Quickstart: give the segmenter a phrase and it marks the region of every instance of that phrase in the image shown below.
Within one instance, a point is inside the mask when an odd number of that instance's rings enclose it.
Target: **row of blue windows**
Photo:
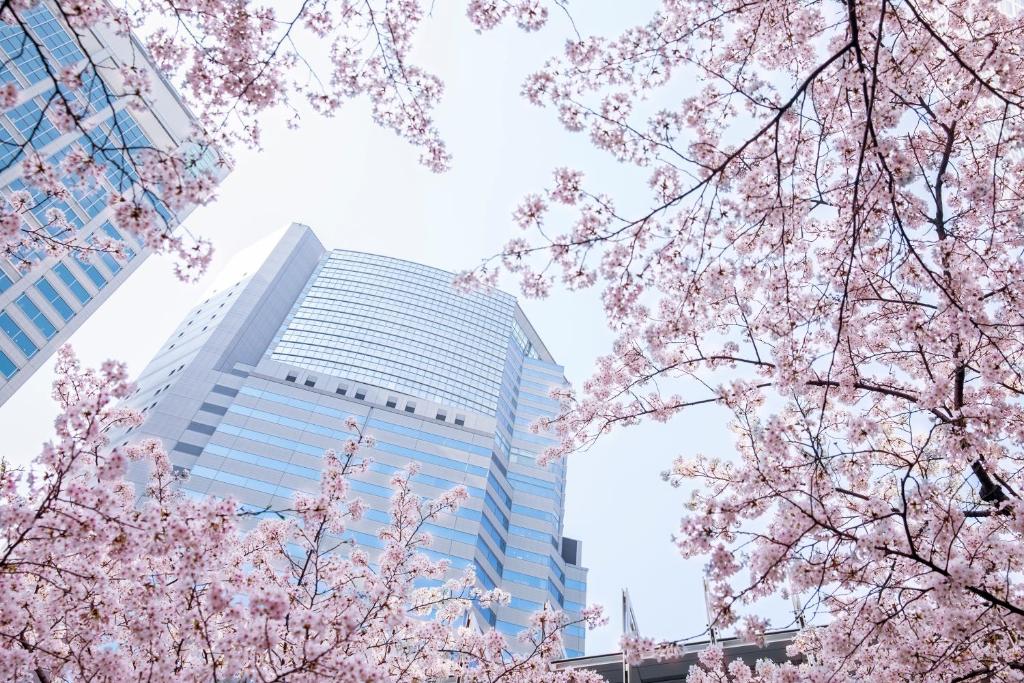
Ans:
[[[532,381],[522,378],[521,378],[519,383],[521,388],[533,389],[535,393],[540,393],[540,395],[547,395],[551,388],[550,385]]]
[[[508,517],[498,506],[490,494],[490,490],[488,489],[484,497],[484,502],[486,506],[496,517],[502,525],[502,527],[507,529],[509,522]]]
[[[342,538],[346,540],[350,539],[354,540],[360,544],[366,546],[381,549],[385,547],[385,543],[380,538],[375,535],[350,529],[346,531]]]
[[[481,524],[501,550],[504,553],[506,549],[506,541],[504,537],[485,514],[480,516]]]
[[[509,581],[538,588],[543,590],[547,587],[548,581],[543,578],[506,569],[502,574],[503,578]]]
[[[477,466],[436,455],[386,442],[376,441],[374,448],[386,452],[398,455],[403,455],[413,459],[431,463],[457,471],[482,476],[485,470]]]
[[[513,546],[509,546],[506,553],[508,557],[518,559],[543,565],[547,565],[548,556],[538,553]]]
[[[206,450],[213,454],[228,457],[314,480],[319,480],[320,476],[319,470],[297,465],[235,449],[228,448],[217,444],[208,444]],[[322,449],[316,449],[297,442],[228,424],[222,423],[218,429],[225,433],[250,439],[258,442],[285,447],[312,455],[322,455]],[[444,489],[449,489],[460,484],[449,480],[418,472],[413,481],[418,481]],[[379,473],[392,474],[400,469],[397,467],[377,462],[371,462],[370,469]],[[478,498],[484,496],[483,489],[467,486],[467,490]]]
[[[511,445],[509,441],[499,432],[501,431],[495,431],[495,440],[501,451],[506,458],[508,458],[510,454],[511,450]]]
[[[487,483],[494,488],[498,496],[505,504],[506,508],[511,508],[512,503],[512,499],[509,493],[507,493],[498,481],[494,474],[489,472],[488,475]]]
[[[460,450],[487,456],[491,454],[488,448],[399,425],[375,419],[371,419],[366,422],[366,427],[373,427],[400,434]],[[247,395],[289,405],[322,414],[342,419],[352,416],[352,414],[307,401],[293,398],[267,390],[263,390],[247,387],[243,387],[239,392]],[[466,464],[467,470],[477,474],[486,474],[486,469]],[[351,438],[351,433],[346,436]]]
[[[573,624],[565,627],[565,632],[568,636],[577,638],[581,639],[585,638],[585,630],[583,626],[579,624]]]
[[[286,487],[280,486],[261,480],[234,474],[220,470],[215,470],[211,468],[195,464],[191,469],[191,475],[200,476],[211,480],[234,485],[275,495],[288,496],[294,491]]]
[[[27,293],[23,293],[14,301],[21,311],[47,340],[51,339],[57,332],[56,328],[33,301],[29,297]]]
[[[517,430],[513,434],[514,439],[544,446],[551,446],[556,444],[557,440],[551,437]]]
[[[24,76],[29,85],[39,81],[46,75],[46,67],[40,52],[28,35],[20,27],[0,21],[0,47]],[[14,82],[13,74],[6,67],[3,74],[5,82]]]
[[[0,351],[0,373],[2,373],[5,379],[10,379],[17,371],[17,367],[6,354]]]
[[[558,540],[550,533],[516,525],[509,525],[509,533],[520,536],[543,542],[549,542],[557,550],[559,546]]]
[[[564,372],[564,367],[557,364],[530,357],[524,357],[524,372],[530,372],[551,377],[553,381],[560,382]]]
[[[263,480],[230,473],[223,470],[217,470],[201,465],[195,465],[190,469],[193,475],[258,491],[284,497],[288,497],[294,494],[295,490],[288,487]],[[394,492],[387,487],[356,480],[349,480],[349,486],[353,490],[388,499]]]
[[[64,263],[59,263],[54,266],[53,271],[64,284],[75,296],[79,301],[83,305],[91,300],[91,296],[85,288]]]
[[[346,440],[354,436],[350,433],[263,411],[234,404],[228,407],[228,412],[323,435]],[[408,457],[412,459],[427,462],[460,472],[472,472],[477,469],[481,474],[487,470],[458,461],[385,442],[377,441],[374,447],[378,450]],[[312,446],[281,437],[272,436],[255,430],[246,430],[260,436],[247,438],[316,456],[321,457],[325,449]],[[240,435],[234,430],[243,429],[231,425],[222,424],[221,429],[231,434]],[[483,495],[483,490],[473,487],[468,487],[478,497]]]
[[[514,483],[518,482],[534,486],[551,490],[557,490],[560,486],[560,481],[551,481],[516,472],[512,472],[508,476],[509,481]]]
[[[447,560],[451,566],[457,569],[465,569],[471,566],[475,566],[475,563],[471,560],[427,548],[422,548],[417,551],[435,561]]]
[[[561,498],[560,494],[552,490],[548,487],[544,487],[514,481],[511,482],[514,489],[535,495],[540,497],[544,497],[556,502],[560,502]]]
[[[455,439],[442,436],[408,427],[403,426],[376,419],[371,417],[366,423],[366,427],[373,427],[400,434],[406,435],[414,438],[484,456],[491,456],[491,450],[486,447]]]
[[[319,470],[290,463],[236,449],[228,448],[218,444],[210,443],[205,447],[205,451],[212,454],[284,472],[316,481],[320,480],[320,474]]]
[[[560,606],[564,604],[564,596],[559,589],[550,578],[546,579],[548,592],[557,602]]]
[[[461,542],[469,545],[473,545],[478,541],[478,537],[473,534],[442,526],[430,523],[425,523],[422,528],[433,535],[450,540]]]
[[[316,481],[320,478],[319,470],[293,464],[212,443],[205,447],[205,452],[223,457],[265,467]],[[348,483],[352,489],[387,498],[393,493],[389,488],[349,478]],[[456,516],[490,523],[487,519],[474,510],[462,507],[456,512]],[[383,523],[391,523],[390,515],[381,511],[368,508],[365,517]],[[475,542],[476,536],[451,530],[451,534],[461,534],[464,537],[444,536],[471,544]],[[378,463],[371,463],[371,469],[380,466],[381,471],[393,472],[395,468]],[[422,475],[417,475],[416,480],[420,479]],[[256,490],[266,490],[264,487]],[[206,474],[200,475],[209,478]]]
[[[476,547],[480,552],[490,563],[495,569],[499,575],[503,574],[503,565],[501,561],[481,537],[477,537],[476,542]]]
[[[520,410],[523,406],[522,401],[527,400],[539,405],[550,409],[557,412],[560,408],[560,403],[558,400],[524,391],[520,391],[519,396],[520,401],[519,406]]]
[[[543,608],[543,604],[517,597],[512,597],[508,606],[514,609],[531,613],[539,611]]]
[[[65,322],[71,319],[74,315],[74,311],[46,278],[47,277],[43,277],[35,283],[35,287],[54,310],[56,310],[61,317]]]
[[[106,286],[107,280],[97,268],[81,253],[76,252],[71,255],[93,283],[97,289],[101,289]]]
[[[497,630],[507,635],[516,636],[527,628],[525,626],[499,620],[498,619],[494,626]]]
[[[535,509],[521,504],[513,504],[511,510],[513,514],[519,514],[536,519],[544,521],[552,525],[557,527],[558,523],[558,518],[552,513]]]
[[[564,582],[567,589],[574,590],[582,592],[586,592],[586,583],[579,581],[570,579]]]
[[[70,65],[84,59],[84,55],[77,45],[75,41],[59,22],[49,8],[41,4],[22,14],[23,21],[39,38],[52,57],[62,66]]]
[[[565,584],[565,576],[564,571],[560,568],[555,560],[548,555],[534,552],[512,546],[509,546],[506,553],[508,557],[515,558],[547,567],[558,577],[561,583]]]
[[[0,328],[5,334],[19,349],[27,359],[31,358],[39,351],[36,345],[6,311],[0,312]]]

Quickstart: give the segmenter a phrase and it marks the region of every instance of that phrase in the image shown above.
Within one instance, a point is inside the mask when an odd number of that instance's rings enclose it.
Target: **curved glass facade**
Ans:
[[[450,273],[414,263],[376,255],[336,250],[327,255],[288,319],[270,355],[275,360],[444,403],[461,406],[492,416],[496,413],[509,346],[514,334],[516,299],[502,292],[463,294],[453,291]]]

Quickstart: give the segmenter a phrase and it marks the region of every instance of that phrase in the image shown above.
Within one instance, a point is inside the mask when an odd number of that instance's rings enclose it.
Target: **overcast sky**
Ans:
[[[419,38],[418,60],[443,78],[447,89],[437,120],[455,158],[452,171],[435,176],[417,164],[418,152],[372,124],[366,102],[349,103],[333,120],[308,116],[299,130],[287,130],[279,118],[266,119],[262,151],[241,151],[215,205],[197,210],[187,222],[189,230],[212,239],[218,252],[209,275],[195,286],[175,281],[169,260],[154,257],[144,264],[71,339],[87,364],[118,357],[138,374],[235,250],[293,221],[310,225],[326,247],[370,251],[452,270],[466,269],[497,250],[517,230],[509,215],[523,194],[545,187],[555,166],[572,165],[601,170],[610,190],[626,183],[642,191],[645,174],[623,169],[591,148],[585,135],[569,135],[558,126],[554,112],[533,107],[518,95],[523,78],[561,47],[571,27],[557,14],[540,34],[524,34],[511,27],[483,36],[475,34],[463,14],[465,2],[437,3]],[[619,589],[629,587],[642,632],[653,637],[675,639],[695,635],[705,628],[700,563],[682,561],[671,542],[685,498],[658,477],[678,453],[728,453],[733,443],[722,412],[707,407],[664,425],[638,427],[611,435],[589,452],[570,458],[565,533],[583,541],[583,564],[590,568],[588,601],[605,605],[612,622],[587,636],[587,654],[615,651],[620,630]],[[539,334],[575,384],[587,378],[595,357],[607,350],[610,339],[596,293],[569,294],[557,290],[548,300],[521,302]],[[0,433],[7,435],[5,456],[20,463],[29,460],[49,436],[55,411],[49,397],[52,360],[0,409]],[[589,0],[572,6],[580,32],[605,32],[648,18],[650,1]],[[503,288],[517,294],[510,282]]]

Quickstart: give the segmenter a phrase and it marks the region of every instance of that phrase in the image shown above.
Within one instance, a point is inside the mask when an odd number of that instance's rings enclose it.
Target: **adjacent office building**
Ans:
[[[554,663],[556,670],[587,670],[598,673],[608,683],[685,683],[691,670],[698,665],[700,652],[713,644],[708,640],[675,643],[680,651],[680,656],[670,658],[648,657],[637,664],[629,664],[620,652],[561,660]],[[787,650],[798,634],[799,630],[784,630],[765,634],[763,643],[732,637],[717,639],[714,643],[722,648],[725,663],[739,660],[753,669],[761,659],[780,664],[788,662],[798,664],[803,661],[801,657],[790,657]]]
[[[0,406],[138,266],[150,252],[133,237],[119,231],[110,220],[109,191],[125,191],[134,185],[133,162],[122,154],[125,147],[184,150],[195,120],[168,83],[162,79],[136,39],[102,27],[72,33],[61,18],[55,4],[44,2],[16,12],[24,27],[0,22],[0,84],[14,83],[20,96],[14,106],[0,112],[0,204],[12,192],[25,189],[34,195],[34,205],[25,218],[35,229],[56,231],[46,213],[58,208],[87,243],[99,239],[123,242],[123,260],[105,252],[81,253],[56,257],[25,248],[0,258]],[[33,150],[55,165],[78,144],[95,153],[106,166],[105,175],[92,187],[78,187],[66,181],[72,196],[66,199],[48,197],[22,180],[21,161]],[[59,93],[83,112],[82,130],[60,131],[54,113],[58,85],[53,79],[67,67],[81,72],[82,87],[73,89],[61,84]],[[129,107],[127,100],[114,94],[122,91],[118,65],[127,64],[149,71],[152,90],[144,107]],[[171,213],[156,197],[151,197],[154,207],[171,226],[185,217]],[[209,168],[212,160],[204,158],[203,163]]]
[[[511,295],[499,292],[464,295],[453,291],[451,273],[399,259],[341,250],[327,251],[307,226],[293,225],[236,257],[208,298],[191,310],[142,374],[129,404],[145,412],[145,424],[117,441],[155,435],[163,441],[176,467],[190,476],[181,485],[193,495],[230,496],[252,508],[285,508],[297,491],[316,492],[323,451],[353,437],[344,422],[351,415],[376,439],[371,470],[352,481],[352,488],[372,509],[349,533],[367,548],[381,547],[374,532],[388,519],[389,477],[412,460],[421,467],[413,481],[419,493],[433,497],[456,485],[465,485],[471,497],[459,512],[431,525],[432,556],[448,558],[456,570],[473,565],[483,587],[501,587],[513,595],[511,605],[477,613],[478,620],[513,636],[525,627],[530,614],[548,603],[575,615],[584,606],[586,583],[579,542],[562,536],[566,464],[538,467],[536,457],[552,440],[530,432],[529,424],[558,410],[548,391],[566,382],[561,370]],[[565,641],[567,657],[583,654],[583,628],[572,627]]]

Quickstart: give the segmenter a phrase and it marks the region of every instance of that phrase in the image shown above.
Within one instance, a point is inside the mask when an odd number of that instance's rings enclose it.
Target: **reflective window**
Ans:
[[[0,313],[0,327],[6,335],[22,352],[26,358],[31,358],[37,353],[38,349],[36,345],[10,316],[6,311]]]
[[[27,294],[21,294],[15,301],[16,305],[20,308],[23,313],[43,335],[47,339],[52,338],[57,332],[56,328],[45,316],[35,303],[31,300]]]
[[[74,315],[74,311],[57,291],[55,287],[43,276],[35,285],[39,292],[58,313],[64,321],[69,321]]]
[[[6,379],[10,379],[17,371],[17,367],[6,354],[0,351],[0,371]]]

